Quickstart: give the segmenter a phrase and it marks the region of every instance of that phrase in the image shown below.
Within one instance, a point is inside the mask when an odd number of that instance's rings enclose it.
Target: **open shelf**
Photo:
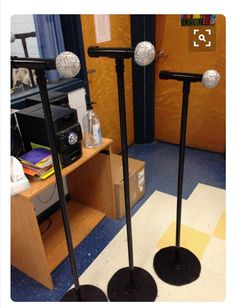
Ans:
[[[62,176],[66,176],[81,166],[87,161],[93,157],[98,153],[112,144],[112,140],[107,138],[102,138],[102,143],[99,147],[95,148],[87,148],[83,147],[82,150],[82,156],[76,161],[68,166],[61,169]],[[33,199],[36,196],[41,192],[45,190],[56,182],[55,176],[54,174],[44,180],[38,181],[31,179],[30,180],[31,189],[24,191],[19,194],[24,197],[29,199]]]
[[[48,179],[41,181],[30,181],[31,187],[30,189],[19,194],[12,196],[11,201],[11,263],[17,268],[49,289],[54,289],[51,273],[68,255],[67,245],[65,236],[61,210],[50,216],[50,220],[46,220],[39,227],[34,207],[34,198],[56,182],[55,176],[51,175]],[[69,220],[74,248],[84,239],[105,216],[114,217],[116,212],[114,201],[114,194],[112,180],[112,173],[110,156],[112,139],[102,138],[102,143],[99,147],[92,149],[83,148],[83,152],[82,157],[70,165],[61,170],[62,176],[66,176],[68,191],[71,200],[67,203]]]
[[[48,262],[50,273],[68,256],[68,253],[65,235],[63,225],[61,210],[59,210],[50,217],[51,225],[49,225],[50,221],[48,220],[44,221],[40,226],[40,229],[42,233],[42,239],[44,247]],[[93,208],[82,205],[74,201],[70,200],[68,203],[68,212],[71,231],[74,248],[88,235],[101,220],[105,217],[105,213],[102,212]]]

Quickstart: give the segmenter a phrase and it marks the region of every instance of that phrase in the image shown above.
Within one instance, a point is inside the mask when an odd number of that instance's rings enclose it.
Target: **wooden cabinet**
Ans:
[[[46,229],[46,221],[39,227],[36,216],[32,199],[41,192],[45,190],[50,186],[55,184],[55,177],[54,175],[43,181],[36,182],[31,182],[31,189],[21,193],[12,197],[11,212],[11,261],[14,266],[42,284],[48,288],[53,289],[53,282],[51,276],[51,272],[66,258],[68,254],[62,220],[61,211],[59,210],[50,217],[51,224],[47,231],[41,234],[41,230]],[[112,217],[116,217],[114,201],[110,155],[112,139],[103,138],[101,146],[95,149],[89,149],[83,148],[83,154],[81,158],[72,164],[62,170],[62,175],[66,176],[70,198],[67,204],[73,243],[75,248],[106,215]]]

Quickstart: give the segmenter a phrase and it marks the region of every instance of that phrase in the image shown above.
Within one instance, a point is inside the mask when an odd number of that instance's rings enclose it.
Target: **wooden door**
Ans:
[[[91,100],[97,103],[94,107],[94,109],[99,116],[101,123],[102,135],[115,140],[112,146],[112,151],[116,153],[120,152],[121,147],[118,102],[117,84],[115,66],[115,60],[107,58],[92,58],[88,56],[87,51],[88,47],[96,45],[103,47],[105,46],[120,47],[131,47],[130,15],[110,15],[111,35],[111,41],[97,44],[95,38],[94,15],[81,15],[84,46],[85,51]],[[131,59],[125,61],[125,87],[126,109],[126,115],[128,135],[128,145],[134,142],[133,122],[133,113],[132,90],[132,82]]]
[[[189,101],[187,136],[186,142],[187,146],[223,153],[225,150],[225,17],[221,15],[216,15],[216,50],[204,52],[189,51],[188,40],[188,26],[184,27],[180,26],[180,19],[179,15],[159,15],[157,18],[157,49],[164,52],[164,56],[159,58],[156,62],[156,66],[157,78],[156,77],[155,135],[156,139],[166,142],[177,144],[179,143],[180,122],[182,99],[182,82],[167,80],[160,80],[158,77],[159,71],[164,70],[199,73],[203,73],[209,69],[215,69],[220,73],[221,81],[219,85],[213,89],[205,89],[201,83],[192,84]]]

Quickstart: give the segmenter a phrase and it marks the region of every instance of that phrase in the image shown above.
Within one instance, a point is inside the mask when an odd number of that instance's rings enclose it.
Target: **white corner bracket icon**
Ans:
[[[195,47],[199,47],[199,44],[196,43],[196,41],[193,41],[193,46]],[[193,32],[194,35],[198,34],[196,33],[199,32],[199,29],[194,29]]]
[[[207,47],[211,47],[211,41],[207,41],[209,42],[204,46]],[[209,34],[207,35],[211,35],[211,29],[207,29],[205,31]]]

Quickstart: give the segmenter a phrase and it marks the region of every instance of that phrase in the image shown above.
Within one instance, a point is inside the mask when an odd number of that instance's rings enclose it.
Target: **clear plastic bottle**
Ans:
[[[101,130],[100,125],[100,121],[97,115],[93,110],[92,103],[89,103],[87,109],[87,110],[83,117],[82,121],[84,138],[84,146],[88,148],[94,148],[99,146],[102,142]]]

